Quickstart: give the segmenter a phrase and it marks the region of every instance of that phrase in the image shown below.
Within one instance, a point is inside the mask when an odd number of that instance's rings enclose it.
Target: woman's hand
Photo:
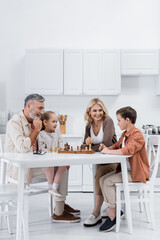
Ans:
[[[93,144],[92,143],[94,139],[93,139],[89,137],[85,140],[86,144],[87,145]]]

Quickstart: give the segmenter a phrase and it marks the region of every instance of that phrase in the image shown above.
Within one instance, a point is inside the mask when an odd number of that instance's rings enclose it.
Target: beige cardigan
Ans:
[[[5,152],[14,152],[23,153],[32,152],[31,140],[30,140],[29,136],[31,133],[32,132],[31,125],[27,120],[25,116],[24,115],[23,111],[18,114],[15,115],[7,124],[6,134],[5,143]],[[7,175],[12,178],[17,179],[18,175],[18,168],[10,164],[8,164],[7,169]],[[26,169],[25,174],[25,183],[30,183],[32,180],[32,169]]]

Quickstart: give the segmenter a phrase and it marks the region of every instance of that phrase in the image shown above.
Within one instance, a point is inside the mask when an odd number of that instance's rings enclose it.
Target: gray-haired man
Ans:
[[[44,103],[45,99],[40,95],[36,94],[32,94],[27,96],[24,103],[24,109],[20,113],[15,115],[7,124],[6,136],[5,147],[5,152],[17,152],[21,153],[32,152],[33,150],[37,150],[37,137],[42,127],[42,123],[40,119],[41,115],[44,110]],[[68,205],[65,204],[65,201],[68,189],[68,170],[66,169],[64,176],[60,184],[59,190],[63,196],[55,199],[55,212],[52,217],[54,222],[79,222],[80,218],[71,214],[79,214],[80,212],[79,210],[75,210]],[[31,183],[33,177],[39,177],[44,176],[44,168],[34,168],[32,169],[27,169],[25,173],[25,183]],[[8,177],[15,179],[17,179],[18,173],[18,169],[10,164],[7,171]]]

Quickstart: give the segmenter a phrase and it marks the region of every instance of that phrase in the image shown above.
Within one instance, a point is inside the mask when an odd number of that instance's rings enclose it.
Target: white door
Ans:
[[[81,95],[82,93],[82,50],[64,50],[64,94],[67,95]]]
[[[159,50],[123,50],[122,53],[122,75],[139,75],[143,74],[146,75],[159,74]]]
[[[26,53],[26,76],[25,83],[26,89],[26,94],[30,93],[49,94],[63,94],[63,50],[55,49],[57,50],[27,50]]]

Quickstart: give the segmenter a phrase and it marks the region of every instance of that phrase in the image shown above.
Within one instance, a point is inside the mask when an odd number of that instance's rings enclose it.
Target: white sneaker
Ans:
[[[91,216],[90,214],[84,223],[84,226],[87,227],[89,227],[97,225],[97,224],[102,222],[102,219],[100,214],[98,217],[95,217],[92,213]]]
[[[48,192],[54,196],[61,197],[63,196],[59,193],[59,191],[53,188],[50,188]]]

